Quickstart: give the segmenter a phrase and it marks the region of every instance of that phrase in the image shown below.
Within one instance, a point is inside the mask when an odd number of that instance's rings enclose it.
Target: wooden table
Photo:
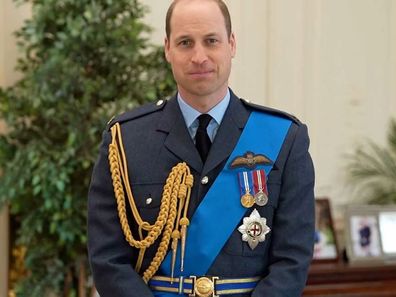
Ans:
[[[337,263],[321,264],[312,264],[310,268],[307,285],[302,296],[313,296],[317,297],[322,296],[328,297],[332,296],[343,297],[396,297],[396,264],[388,265],[378,265],[354,266],[341,262]]]

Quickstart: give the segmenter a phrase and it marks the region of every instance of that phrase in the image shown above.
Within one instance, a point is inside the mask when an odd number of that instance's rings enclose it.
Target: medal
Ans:
[[[268,202],[268,193],[266,183],[266,176],[264,170],[255,170],[247,172],[246,171],[238,173],[241,192],[241,198],[240,200],[243,207],[248,208],[252,207],[255,203],[259,206],[265,206]]]
[[[266,218],[260,216],[259,212],[255,208],[249,217],[243,217],[243,223],[239,228],[238,226],[238,230],[242,235],[242,240],[248,243],[249,247],[253,250],[256,248],[259,242],[263,242],[265,239],[265,235],[270,232],[270,228],[266,224]]]
[[[255,193],[256,191],[255,197],[254,195],[255,203],[259,206],[265,206],[268,202],[268,194],[266,184],[266,179],[265,172],[262,170],[256,170],[253,172],[254,176],[253,178]]]
[[[248,208],[252,207],[254,205],[255,201],[254,197],[251,193],[251,185],[250,187],[251,181],[251,176],[247,173],[249,172],[240,172],[239,174],[238,172],[241,190],[241,198],[240,200],[243,207]]]
[[[253,206],[255,202],[255,198],[251,194],[247,193],[241,196],[241,203],[245,208],[249,208]]]
[[[260,206],[265,206],[268,202],[268,196],[262,191],[260,191],[256,193],[254,197],[255,203]]]

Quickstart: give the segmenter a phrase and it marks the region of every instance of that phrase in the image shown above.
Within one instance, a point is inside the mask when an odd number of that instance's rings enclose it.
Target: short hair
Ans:
[[[229,12],[229,11],[225,3],[221,0],[211,0],[213,1],[217,4],[224,18],[226,30],[227,32],[228,38],[230,38],[232,30],[231,18]],[[171,28],[170,24],[173,11],[176,5],[180,0],[174,0],[169,7],[166,16],[166,37],[169,39],[171,32]]]

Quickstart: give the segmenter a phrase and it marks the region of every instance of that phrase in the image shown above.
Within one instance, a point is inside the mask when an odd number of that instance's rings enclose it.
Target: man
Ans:
[[[314,234],[314,201],[313,196],[314,176],[312,162],[308,151],[309,141],[306,127],[296,119],[282,112],[250,104],[238,98],[228,87],[232,59],[236,51],[236,42],[227,8],[221,0],[179,0],[172,3],[167,13],[165,47],[166,58],[171,65],[178,90],[174,98],[141,107],[121,115],[111,122],[105,132],[99,158],[94,170],[90,189],[88,218],[89,254],[95,283],[101,297],[130,297],[191,295],[196,296],[276,296],[301,296],[313,250]]]

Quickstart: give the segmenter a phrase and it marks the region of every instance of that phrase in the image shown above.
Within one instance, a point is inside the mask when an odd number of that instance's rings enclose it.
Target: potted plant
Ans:
[[[0,118],[6,122],[7,133],[0,135],[0,207],[8,205],[11,215],[16,223],[15,244],[26,248],[24,262],[27,272],[26,276],[19,280],[14,289],[17,296],[41,297],[46,296],[85,296],[87,291],[86,222],[87,193],[91,172],[101,139],[101,134],[111,116],[141,103],[169,95],[174,89],[174,83],[161,48],[151,45],[148,40],[150,28],[141,21],[147,9],[135,0],[66,0],[27,0],[18,2],[31,2],[32,16],[16,34],[22,55],[16,67],[22,74],[22,78],[11,87],[0,91]]]
[[[371,141],[368,142],[366,146],[359,147],[354,154],[350,156],[348,167],[349,176],[351,177],[351,182],[356,187],[359,194],[370,203],[379,204],[396,204],[396,121],[392,119],[387,138],[387,144],[384,148]]]

